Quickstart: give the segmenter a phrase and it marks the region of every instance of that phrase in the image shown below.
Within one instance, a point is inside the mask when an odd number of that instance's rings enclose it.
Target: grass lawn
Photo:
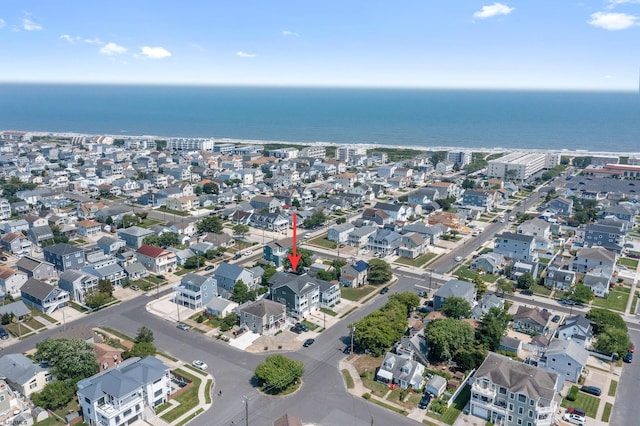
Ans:
[[[314,245],[325,248],[330,249],[335,249],[337,248],[337,244],[335,242],[327,240],[324,236],[321,235],[321,236],[308,240],[308,244]]]
[[[638,292],[637,292],[632,296],[633,298],[630,313],[635,313],[637,308],[638,297],[637,296]]]
[[[154,225],[162,224],[163,223],[162,221],[150,218],[142,219],[138,226],[144,228],[149,228]]]
[[[454,402],[445,412],[441,417],[442,421],[449,425],[453,425],[456,420],[466,405],[470,398],[471,393],[470,388],[467,384],[464,389],[460,393],[454,401]]]
[[[32,317],[41,317],[50,322],[54,324],[58,324],[58,321],[50,316],[43,313],[33,308],[29,307],[29,309],[31,312]]]
[[[630,295],[630,289],[626,287],[617,287],[617,288],[609,292],[609,296],[605,299],[597,297],[592,302],[593,306],[601,307],[614,310],[620,311],[624,311],[628,302],[628,299]]]
[[[370,393],[377,396],[382,397],[389,391],[389,386],[385,384],[375,381],[375,374],[376,370],[382,363],[384,357],[375,357],[368,355],[362,355],[352,363],[360,375],[363,385],[370,390]]]
[[[51,416],[44,420],[34,424],[37,426],[52,426],[65,425],[65,423],[54,416]]]
[[[632,270],[636,270],[638,265],[638,259],[635,259],[623,257],[619,259],[617,263],[626,267]]]
[[[158,208],[157,211],[165,212],[171,214],[184,217],[190,216],[190,213],[188,212],[183,212],[169,209],[164,206],[162,206]]]
[[[561,407],[565,408],[572,407],[579,407],[584,409],[588,417],[596,418],[598,408],[600,401],[600,399],[594,396],[587,394],[583,392],[579,392],[575,401],[568,401],[565,397],[561,403]]]
[[[338,315],[336,312],[330,309],[326,308],[321,308],[320,311],[326,314],[334,317]]]
[[[176,425],[177,426],[183,426],[190,422],[191,420],[199,415],[204,412],[204,408],[200,408],[193,413],[188,416],[183,420]]]
[[[350,389],[354,388],[354,381],[351,375],[348,370],[345,369],[341,370],[341,371],[344,377],[347,388]]]
[[[31,330],[25,327],[18,323],[12,323],[3,326],[7,331],[16,337],[24,337],[26,334],[31,332]]]
[[[394,261],[394,263],[398,263],[415,267],[419,267],[425,264],[430,261],[438,255],[435,253],[426,253],[414,259],[403,258],[399,258]]]
[[[206,384],[205,393],[205,401],[208,405],[209,404],[212,402],[211,398],[211,394],[213,381],[212,379],[208,379]]]
[[[534,294],[546,296],[550,296],[552,292],[552,289],[548,289],[547,287],[534,283],[531,289],[533,290]]]
[[[396,412],[404,416],[408,415],[408,412],[404,410],[395,407],[375,399],[369,399],[369,401],[374,403],[389,410]]]
[[[348,287],[341,288],[341,297],[348,300],[353,301],[357,301],[366,296],[376,289],[375,286],[367,285],[363,287],[354,288]]]
[[[303,319],[302,324],[306,325],[311,331],[317,330],[318,326],[308,321],[304,320]]]
[[[478,272],[472,270],[466,266],[461,266],[455,271],[455,275],[459,277],[457,278],[464,279],[468,279],[472,280],[478,273]]]
[[[128,336],[127,335],[116,330],[108,327],[100,327],[101,329],[110,334],[114,335],[119,338],[123,340],[133,341],[134,339]]]
[[[38,330],[45,327],[45,325],[38,321],[34,318],[27,319],[29,320],[24,321],[24,323],[35,330]]]
[[[199,402],[198,395],[198,390],[201,383],[201,379],[181,369],[177,369],[175,372],[193,382],[193,386],[188,390],[175,398],[180,404],[180,405],[172,409],[161,416],[165,421],[172,422],[196,406]]]
[[[71,300],[70,305],[71,307],[76,310],[82,313],[83,313],[88,311],[88,309],[81,305],[75,302],[72,302]]]
[[[602,419],[603,422],[609,422],[610,414],[611,416],[612,407],[613,407],[611,403],[607,402],[606,402],[603,410]]]
[[[618,382],[614,380],[611,380],[608,392],[608,396],[615,396],[617,389]]]

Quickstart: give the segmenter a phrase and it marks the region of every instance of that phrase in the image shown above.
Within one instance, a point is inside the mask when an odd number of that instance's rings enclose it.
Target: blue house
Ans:
[[[200,309],[205,307],[213,298],[217,296],[217,289],[214,277],[207,277],[193,273],[187,273],[182,278],[176,289],[177,291],[175,301],[179,305],[188,307],[191,309]]]
[[[263,259],[268,262],[272,264],[277,268],[282,267],[283,263],[287,256],[288,251],[292,246],[292,241],[291,237],[280,241],[273,241],[265,245],[263,249]]]

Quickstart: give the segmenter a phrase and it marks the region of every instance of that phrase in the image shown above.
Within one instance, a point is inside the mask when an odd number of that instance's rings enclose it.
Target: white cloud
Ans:
[[[30,19],[26,17],[22,19],[22,28],[26,31],[38,31],[43,29],[43,27]]]
[[[607,7],[608,8],[613,8],[619,5],[624,4],[640,4],[640,0],[609,0]]]
[[[237,51],[236,54],[237,56],[245,58],[252,58],[256,57],[256,54],[247,53],[243,51]]]
[[[300,37],[300,35],[298,33],[287,30],[284,30],[281,32],[283,36],[287,36]]]
[[[473,16],[474,18],[483,19],[489,18],[501,15],[508,15],[516,9],[501,3],[496,2],[492,5],[483,6],[481,10],[474,13]]]
[[[5,22],[3,18],[2,20],[0,17],[0,28],[4,27],[5,26]]]
[[[591,15],[591,19],[588,23],[593,26],[611,31],[615,31],[627,29],[638,24],[638,17],[636,16],[624,13],[612,13],[596,12]]]
[[[79,37],[73,37],[67,34],[64,34],[60,36],[60,40],[61,39],[70,43],[73,43],[79,40]]]
[[[94,38],[92,39],[84,39],[83,42],[89,44],[101,45],[105,44],[98,38]]]
[[[113,55],[122,54],[126,53],[128,49],[115,43],[111,42],[110,42],[106,44],[100,49],[100,53],[104,55],[113,56]]]
[[[141,50],[141,54],[146,57],[152,59],[162,59],[171,56],[171,53],[166,49],[162,47],[152,47],[144,46]]]

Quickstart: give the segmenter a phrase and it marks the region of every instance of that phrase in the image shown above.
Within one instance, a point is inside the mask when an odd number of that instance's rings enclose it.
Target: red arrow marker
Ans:
[[[297,227],[296,222],[297,212],[294,211],[293,220],[293,254],[288,254],[288,258],[291,264],[293,271],[296,271],[301,255],[296,255],[297,245]]]

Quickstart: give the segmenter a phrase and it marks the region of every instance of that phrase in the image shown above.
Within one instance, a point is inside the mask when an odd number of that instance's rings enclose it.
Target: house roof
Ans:
[[[257,317],[266,317],[279,315],[283,314],[285,308],[283,304],[271,300],[265,299],[260,299],[245,306],[241,308],[241,310]]]
[[[19,301],[14,302],[4,305],[0,306],[0,316],[1,316],[7,313],[13,313],[16,317],[20,317],[31,314],[31,312],[24,303],[25,302]]]
[[[22,239],[26,238],[23,234],[13,233],[9,232],[11,233],[7,233],[4,237],[3,235],[2,240],[9,243],[17,239]]]
[[[572,340],[552,340],[549,344],[546,353],[547,359],[553,355],[561,355],[563,354],[571,358],[584,367],[586,364],[589,356],[589,352]]]
[[[5,377],[10,381],[22,385],[28,383],[36,374],[46,370],[39,365],[35,363],[24,355],[20,353],[10,354],[0,357],[0,375]]]
[[[152,232],[154,231],[136,226],[131,226],[131,227],[123,229],[118,230],[118,234],[132,235],[133,236],[139,237],[146,236],[154,233]]]
[[[365,271],[368,270],[369,266],[370,265],[362,260],[358,260],[357,262],[351,265],[350,265],[356,272],[360,273]]]
[[[500,234],[496,234],[495,237],[497,239],[503,239],[520,241],[524,242],[531,243],[534,241],[534,237],[531,235],[520,234],[509,232],[505,232]]]
[[[299,295],[306,293],[321,285],[319,282],[321,281],[307,275],[299,275],[283,272],[278,272],[273,275],[270,281],[273,290],[285,286],[291,289],[295,293]]]
[[[78,247],[73,246],[67,243],[58,243],[56,244],[47,246],[43,249],[45,253],[46,252],[52,253],[58,256],[63,256],[83,251],[83,249]]]
[[[508,392],[519,393],[526,394],[530,399],[537,400],[541,398],[549,400],[553,400],[556,392],[556,384],[558,379],[558,375],[549,371],[513,360],[508,357],[491,352],[489,352],[488,356],[476,372],[475,376],[476,380],[486,377],[492,382],[506,388]]]
[[[603,247],[593,247],[589,248],[582,248],[577,254],[577,258],[587,258],[595,260],[602,260],[611,263],[615,263],[616,255],[614,252]]]
[[[144,244],[143,243],[136,251],[136,253],[141,254],[148,257],[156,258],[161,256],[166,250],[162,249],[162,248],[150,245]]]
[[[18,273],[19,274],[25,274],[24,272],[14,269],[10,267],[2,266],[0,266],[0,279],[5,280],[9,278]]]
[[[53,265],[48,262],[43,261],[33,258],[29,256],[25,256],[20,258],[16,264],[16,266],[23,270],[33,271],[43,264],[47,264],[53,267]]]
[[[29,278],[23,285],[21,288],[21,293],[27,294],[36,298],[36,299],[43,300],[54,290],[54,286],[33,278]]]
[[[435,294],[441,298],[456,297],[466,298],[469,295],[473,294],[475,289],[474,284],[466,281],[451,279],[436,291]]]
[[[214,275],[217,277],[227,278],[236,281],[245,270],[245,269],[237,265],[225,262],[222,262],[215,271]],[[248,282],[244,284],[249,284]]]
[[[200,288],[208,279],[207,277],[193,273],[186,273],[182,278],[180,282],[182,284],[187,284],[196,287]]]
[[[551,315],[550,311],[541,311],[536,308],[532,308],[524,306],[518,306],[518,309],[516,313],[513,317],[513,321],[522,320],[530,320],[542,326],[546,326]]]

